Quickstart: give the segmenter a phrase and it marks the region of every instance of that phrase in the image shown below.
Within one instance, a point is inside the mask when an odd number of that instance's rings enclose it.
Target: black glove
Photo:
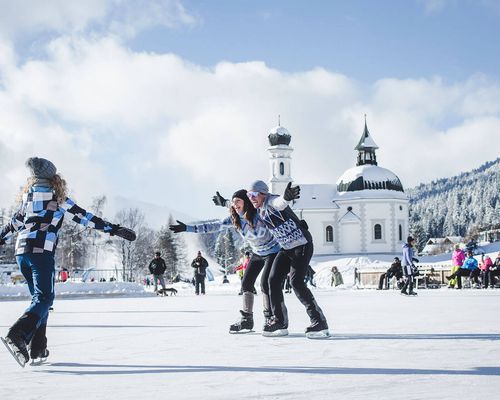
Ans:
[[[175,221],[179,224],[174,225],[174,224],[169,226],[169,229],[175,233],[185,232],[187,229],[186,224],[178,220]]]
[[[286,201],[291,201],[300,198],[300,186],[291,187],[291,182],[289,182],[285,190],[283,197]]]
[[[227,201],[229,200],[225,199],[217,190],[216,194],[212,199],[215,205],[223,207],[227,207]]]
[[[136,239],[136,234],[133,230],[128,228],[122,227],[118,224],[111,224],[111,228],[110,235],[113,236],[115,235],[129,241],[135,241]]]
[[[4,239],[0,239],[0,245],[4,245],[6,242]]]
[[[413,262],[419,263],[419,259],[415,258],[414,256],[412,259]]]

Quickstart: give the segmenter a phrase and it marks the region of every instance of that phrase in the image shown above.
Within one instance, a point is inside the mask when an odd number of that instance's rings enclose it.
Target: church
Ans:
[[[348,169],[340,176],[335,184],[315,184],[297,183],[301,188],[301,196],[291,206],[300,218],[306,220],[314,241],[315,255],[349,255],[391,253],[400,253],[402,245],[408,234],[408,198],[398,177],[389,170],[378,166],[376,156],[377,146],[368,129],[365,117],[365,126],[359,142],[354,149],[357,153],[356,165]],[[282,194],[287,184],[293,181],[291,170],[292,153],[294,149],[290,146],[291,136],[287,129],[279,125],[271,130],[268,137],[271,174],[269,188],[272,193]]]

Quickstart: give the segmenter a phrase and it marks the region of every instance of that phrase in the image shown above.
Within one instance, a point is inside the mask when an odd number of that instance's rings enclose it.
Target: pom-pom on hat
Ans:
[[[57,171],[55,165],[50,161],[46,159],[42,158],[34,157],[30,157],[32,158],[27,159],[25,165],[29,169],[32,176],[37,178],[48,179],[53,178]]]

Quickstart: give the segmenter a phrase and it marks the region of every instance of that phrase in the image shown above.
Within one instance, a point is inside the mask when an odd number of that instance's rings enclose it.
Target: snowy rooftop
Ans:
[[[299,199],[295,201],[292,207],[294,209],[337,209],[339,208],[334,200],[337,195],[336,185],[330,184],[300,184],[301,191]]]

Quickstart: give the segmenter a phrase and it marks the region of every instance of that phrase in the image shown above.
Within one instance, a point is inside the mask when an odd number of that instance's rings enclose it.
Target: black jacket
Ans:
[[[200,256],[200,257],[195,258],[192,262],[191,266],[195,269],[195,274],[205,276],[206,274],[206,268],[208,268],[208,263],[206,259]]]
[[[163,258],[159,257],[161,258],[155,258],[150,262],[149,266],[149,270],[151,274],[157,275],[161,275],[165,272],[167,267],[165,262]]]
[[[386,277],[389,279],[395,276],[397,279],[401,279],[403,274],[402,271],[402,267],[401,262],[394,262],[390,265],[392,266],[386,271]]]

